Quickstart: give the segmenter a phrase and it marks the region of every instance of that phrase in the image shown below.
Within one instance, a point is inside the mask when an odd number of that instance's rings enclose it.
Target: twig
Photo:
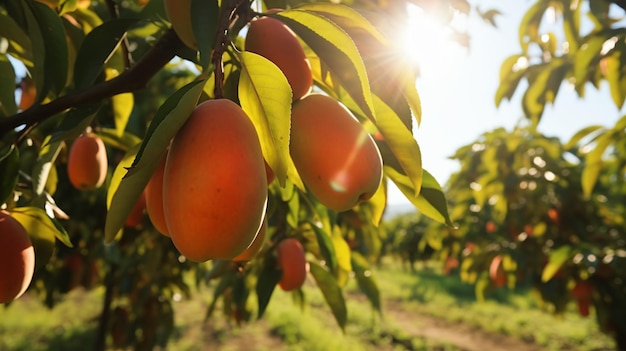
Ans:
[[[229,34],[229,30],[239,12],[239,8],[247,0],[230,0],[223,9],[219,21],[216,35],[215,48],[213,52],[212,59],[215,69],[214,75],[215,77],[215,83],[214,92],[215,98],[223,98],[224,70],[222,57],[230,42]]]
[[[129,52],[128,45],[128,40],[125,34],[121,42],[121,47],[123,55],[124,65],[125,68],[128,69],[132,66],[132,58]],[[110,14],[113,19],[119,19],[119,7],[117,3],[113,0],[105,0]]]

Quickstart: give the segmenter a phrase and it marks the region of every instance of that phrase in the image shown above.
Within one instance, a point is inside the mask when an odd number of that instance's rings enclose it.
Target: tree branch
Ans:
[[[184,45],[173,30],[169,29],[159,40],[149,52],[145,54],[137,64],[113,79],[95,85],[88,89],[68,94],[43,105],[35,105],[28,109],[12,116],[0,120],[0,138],[20,126],[30,129],[39,123],[72,107],[85,103],[96,101],[122,93],[131,92],[145,88],[149,80],[171,60]]]

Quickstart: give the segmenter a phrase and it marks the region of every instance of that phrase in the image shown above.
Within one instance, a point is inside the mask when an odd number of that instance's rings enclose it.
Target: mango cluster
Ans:
[[[253,124],[241,107],[229,100],[218,98],[200,103],[176,136],[145,190],[147,212],[155,227],[162,233],[170,237],[179,251],[191,260],[200,261],[211,259],[249,260],[259,251],[264,239],[266,227],[265,212],[268,185],[274,175],[265,162]],[[313,82],[311,65],[297,36],[277,18],[263,15],[250,21],[244,43],[244,49],[262,56],[276,65],[284,75],[292,90],[290,156],[308,192],[330,210],[345,211],[372,197],[379,187],[382,179],[382,157],[372,138],[353,114],[337,100],[319,92],[312,92]],[[276,244],[277,259],[285,280],[278,284],[285,290],[297,289],[304,281],[307,271],[304,249],[296,239],[288,238]],[[191,26],[189,1],[176,2],[165,0],[166,12],[174,29],[185,44],[193,48],[198,48]],[[274,8],[269,13],[282,11]]]

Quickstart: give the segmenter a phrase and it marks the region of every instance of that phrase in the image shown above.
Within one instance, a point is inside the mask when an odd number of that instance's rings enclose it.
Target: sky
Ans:
[[[469,1],[474,5],[479,2],[482,12],[493,7],[503,13],[496,17],[497,29],[479,19],[475,12],[467,19],[466,24],[471,37],[469,50],[443,43],[433,44],[435,49],[430,51],[421,68],[422,75],[416,82],[422,105],[422,123],[413,132],[421,148],[423,165],[443,186],[451,174],[457,171],[460,165],[449,158],[458,148],[474,141],[483,133],[498,127],[510,129],[518,123],[523,116],[520,99],[526,85],[521,83],[511,101],[504,100],[499,107],[495,106],[494,97],[499,81],[499,71],[501,63],[506,57],[521,52],[518,39],[518,27],[523,15],[534,1],[524,0],[507,1],[489,0]],[[605,81],[600,91],[588,84],[585,99],[580,99],[571,88],[562,85],[554,105],[547,105],[538,129],[546,135],[558,137],[565,142],[578,130],[592,124],[611,126],[622,114],[613,103],[608,90],[608,85]],[[398,190],[390,187],[388,204],[410,204]],[[414,33],[419,36],[424,34]]]

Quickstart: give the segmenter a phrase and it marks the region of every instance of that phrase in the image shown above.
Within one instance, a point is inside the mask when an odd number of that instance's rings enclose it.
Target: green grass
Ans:
[[[484,302],[475,301],[474,286],[461,282],[457,277],[440,275],[436,270],[424,270],[413,273],[401,270],[394,264],[387,263],[374,271],[375,277],[386,298],[401,301],[404,307],[410,310],[477,327],[489,332],[512,336],[522,340],[533,341],[548,350],[614,350],[614,343],[612,339],[599,331],[595,318],[591,317],[585,318],[578,315],[573,306],[562,316],[557,316],[541,309],[538,301],[529,291],[521,289],[511,290],[504,288],[491,291]]]
[[[219,305],[214,315],[207,323],[203,321],[211,294],[210,289],[204,288],[192,299],[174,303],[176,326],[168,346],[168,350],[197,351],[217,348],[221,351],[235,351],[245,349],[265,351],[294,350],[298,351],[347,350],[363,351],[384,350],[425,350],[452,351],[461,349],[448,340],[429,339],[414,332],[425,326],[419,316],[428,315],[495,333],[533,341],[549,350],[609,350],[614,348],[612,340],[599,332],[594,318],[581,318],[572,310],[560,318],[541,310],[536,301],[526,291],[501,289],[488,294],[486,302],[480,303],[475,300],[473,287],[453,277],[441,276],[435,270],[403,271],[393,264],[386,264],[372,270],[384,299],[383,306],[400,306],[407,316],[416,316],[411,320],[394,318],[394,314],[383,312],[382,319],[358,290],[354,281],[350,281],[345,291],[348,308],[348,322],[344,333],[340,330],[322,296],[310,278],[304,290],[306,301],[304,309],[295,301],[293,294],[276,289],[263,319],[239,326],[234,325],[222,317]],[[26,295],[7,308],[0,307],[0,351],[79,350],[90,349],[94,341],[98,314],[101,306],[102,290],[96,290],[86,293],[77,291],[70,294],[52,310],[45,308],[35,297]],[[250,303],[255,305],[256,301],[252,296]]]

